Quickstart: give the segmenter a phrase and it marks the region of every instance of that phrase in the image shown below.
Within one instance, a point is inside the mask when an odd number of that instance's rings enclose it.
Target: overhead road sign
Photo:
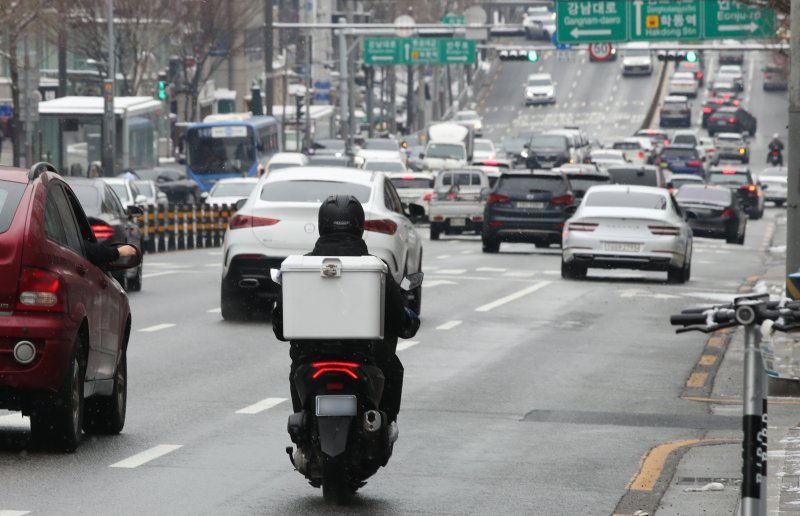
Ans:
[[[453,24],[458,25],[464,25],[466,22],[466,16],[460,16],[452,14],[448,14],[443,17],[442,22],[444,24],[449,25]]]
[[[368,65],[386,66],[391,65],[429,65],[472,64],[476,62],[476,41],[461,38],[364,38],[364,63]]]
[[[559,43],[587,43],[609,41],[670,41],[739,38],[763,38],[775,36],[776,16],[774,10],[763,7],[745,4],[736,0],[650,0],[606,1],[560,0],[556,2],[557,14],[557,32]]]

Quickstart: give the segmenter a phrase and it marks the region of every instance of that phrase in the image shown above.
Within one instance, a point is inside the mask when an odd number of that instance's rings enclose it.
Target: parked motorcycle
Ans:
[[[303,405],[303,410],[289,417],[287,430],[297,450],[290,446],[285,449],[293,465],[315,487],[321,487],[326,501],[341,504],[347,503],[355,492],[366,484],[366,480],[388,463],[398,436],[397,425],[389,425],[385,412],[380,409],[385,380],[383,372],[376,364],[370,346],[380,343],[369,341],[326,341],[313,344],[305,361],[297,368],[294,379],[296,388]],[[423,272],[407,275],[400,285],[407,295],[422,284]],[[273,281],[280,282],[279,276],[273,270]]]

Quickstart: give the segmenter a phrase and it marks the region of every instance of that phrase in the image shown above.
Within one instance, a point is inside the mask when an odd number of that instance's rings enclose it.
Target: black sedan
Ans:
[[[755,135],[757,128],[757,120],[751,113],[740,106],[724,106],[713,112],[707,119],[707,127],[709,135],[713,136],[717,133],[721,132],[738,133],[747,133],[751,136]]]
[[[65,177],[80,202],[98,242],[103,243],[127,243],[142,248],[142,235],[140,229],[133,219],[144,212],[137,206],[131,206],[126,210],[113,190],[103,180],[99,179],[76,177]],[[110,274],[128,291],[140,291],[142,286],[142,263],[137,268],[114,271]]]
[[[156,167],[151,169],[136,170],[136,175],[143,180],[151,180],[155,182],[159,190],[166,194],[170,203],[180,203],[194,205],[201,201],[201,195],[202,191],[200,185],[192,179],[188,178],[184,170],[166,167]]]
[[[729,188],[705,185],[685,185],[677,192],[676,200],[681,208],[686,214],[688,222],[695,236],[715,238],[724,238],[727,243],[743,245],[745,238],[747,216],[742,205],[737,196]]]

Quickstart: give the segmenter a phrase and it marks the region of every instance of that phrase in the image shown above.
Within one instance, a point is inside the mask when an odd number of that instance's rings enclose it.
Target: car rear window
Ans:
[[[748,175],[744,173],[726,174],[719,172],[712,172],[709,176],[708,182],[716,184],[746,184],[750,183]]]
[[[697,138],[693,135],[679,134],[674,136],[672,143],[678,144],[682,144],[697,145]]]
[[[455,185],[460,186],[480,186],[481,184],[480,174],[474,173],[445,173],[442,177],[442,185],[449,186]]]
[[[621,169],[609,168],[608,171],[611,177],[613,183],[621,184],[645,186],[659,186],[656,171],[651,169]]]
[[[414,189],[433,188],[435,180],[426,178],[406,177],[401,178],[392,178],[390,180],[396,189]]]
[[[662,158],[696,158],[698,155],[696,149],[666,148],[662,150],[661,155]]]
[[[532,193],[543,192],[558,193],[566,191],[566,183],[561,177],[509,176],[501,177],[497,190],[502,192],[525,193]]]
[[[682,101],[681,102],[677,102],[667,101],[669,102],[664,102],[664,106],[663,104],[664,109],[671,110],[675,110],[688,109],[688,105],[687,103]]]
[[[665,196],[657,194],[640,192],[612,191],[605,191],[601,192],[592,192],[586,197],[585,206],[590,207],[638,208],[642,209],[665,210],[667,205],[667,200]]]
[[[265,183],[260,194],[260,200],[274,202],[298,202],[321,203],[330,195],[346,194],[353,195],[363,204],[369,201],[371,191],[370,187],[356,183],[312,180],[299,180],[295,181],[278,181]]]
[[[98,209],[100,205],[100,192],[95,187],[88,185],[82,185],[70,184],[71,188],[78,198],[81,205],[85,210],[90,211],[93,209]]]
[[[0,181],[0,233],[6,232],[10,226],[26,186],[25,184],[5,181]]]
[[[617,142],[613,144],[613,148],[617,150],[638,150],[643,146],[638,142]]]
[[[731,202],[731,194],[729,190],[713,188],[686,187],[679,190],[676,198],[678,202],[703,202],[728,206]]]
[[[212,196],[215,197],[236,196],[247,197],[251,193],[255,186],[255,183],[218,183],[215,188]]]
[[[570,183],[574,191],[578,192],[579,191],[585,192],[592,186],[604,184],[608,184],[611,179],[607,176],[576,175],[568,175]]]

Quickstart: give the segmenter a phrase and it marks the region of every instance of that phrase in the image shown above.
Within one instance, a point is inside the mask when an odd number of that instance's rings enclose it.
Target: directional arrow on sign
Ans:
[[[634,0],[634,4],[636,13],[635,17],[636,35],[639,36],[641,35],[642,27],[642,0]]]
[[[581,30],[576,27],[570,33],[574,38],[578,38],[581,36],[611,36],[611,29],[603,29]]]
[[[719,25],[718,30],[722,32],[726,32],[745,31],[754,32],[759,29],[759,25],[752,21],[749,25]]]

